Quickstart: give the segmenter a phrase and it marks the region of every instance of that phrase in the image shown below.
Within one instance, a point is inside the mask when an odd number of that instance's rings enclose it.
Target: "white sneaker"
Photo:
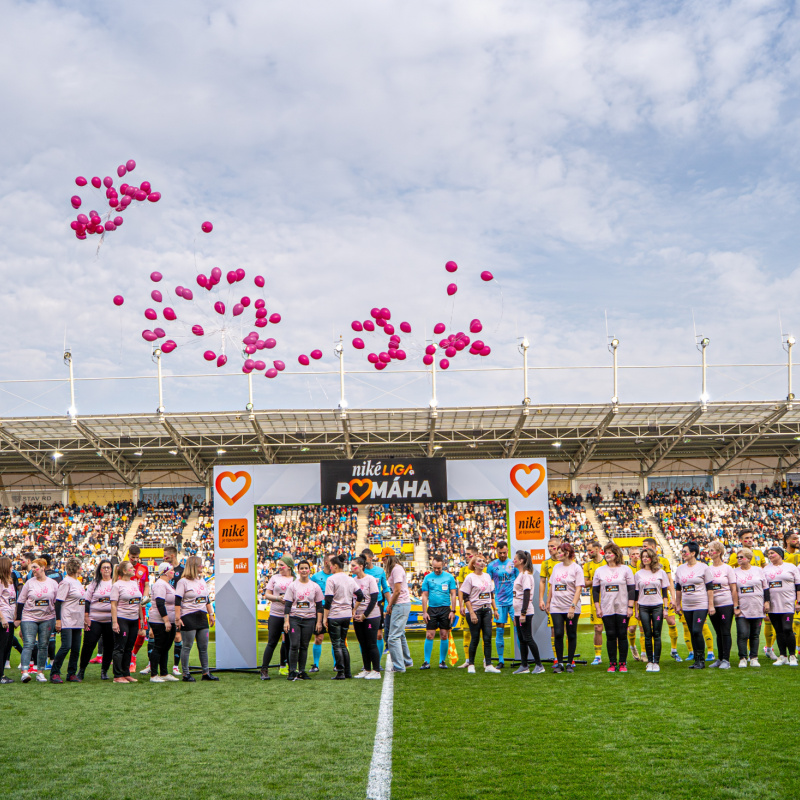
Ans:
[[[180,680],[179,678],[173,675],[168,675],[164,676],[160,676],[164,682],[175,682]]]
[[[484,667],[484,672],[491,673],[499,673],[502,671],[501,670],[491,664],[489,664]]]
[[[475,671],[475,666],[471,664],[470,663],[467,667],[467,672],[471,674],[475,674],[476,670]]]
[[[151,677],[148,682],[154,682],[161,683],[165,682],[165,678],[156,675],[156,676]]]
[[[458,666],[457,668],[461,669],[469,666],[469,661],[467,660],[465,660],[465,662],[459,665]]]
[[[182,675],[181,668],[178,666],[174,666],[172,672],[172,674],[180,678]]]
[[[781,666],[788,665],[788,661],[787,657],[781,655],[773,662],[772,666]]]
[[[36,675],[36,680],[39,682],[47,682],[47,679],[45,675],[41,672],[37,672]]]
[[[748,665],[748,659],[746,658],[741,658],[738,664],[739,668],[746,668]]]
[[[151,674],[151,665],[148,663],[146,667],[142,670],[141,669],[140,674],[147,675]]]
[[[652,670],[650,671],[655,672],[660,672],[660,665],[657,663],[653,663]]]
[[[797,656],[793,655],[791,656],[790,656],[788,660],[789,666],[798,666]]]
[[[369,671],[364,677],[365,679],[372,680],[381,680],[381,673],[378,671]]]
[[[750,667],[759,667],[761,666],[757,658],[751,658],[749,661]]]
[[[369,671],[362,669],[362,671],[352,677],[356,679],[363,679],[367,677],[369,673]]]
[[[30,673],[26,670],[23,670],[21,676],[21,682],[26,683],[30,681],[31,679]]]
[[[653,665],[652,662],[648,662],[645,669],[646,672],[650,672],[654,671],[652,669]]]
[[[11,667],[10,662],[8,659],[5,663],[5,665],[4,669],[10,669]]]
[[[775,653],[773,648],[764,646],[764,650],[765,654],[773,661],[776,661],[778,657]]]

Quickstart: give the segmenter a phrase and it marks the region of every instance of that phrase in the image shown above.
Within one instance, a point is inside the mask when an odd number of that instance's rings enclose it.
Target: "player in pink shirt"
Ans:
[[[555,557],[559,563],[553,568],[548,583],[547,609],[553,623],[554,641],[556,656],[553,667],[553,673],[574,672],[574,657],[577,644],[577,635],[578,621],[581,610],[581,590],[585,585],[583,569],[575,563],[575,551],[570,543],[564,542],[559,545]],[[565,632],[567,639],[568,651],[566,667],[563,660],[563,648]]]
[[[773,662],[773,666],[798,666],[796,654],[796,640],[793,628],[793,617],[800,607],[800,572],[794,564],[784,561],[784,550],[778,546],[768,548],[766,555],[769,563],[764,569],[764,575],[768,583],[770,608],[769,616],[776,634],[780,655],[778,659]]]
[[[684,619],[692,640],[693,654],[693,662],[689,669],[705,669],[705,644],[703,629],[707,616],[715,614],[713,582],[711,569],[705,564],[697,560],[700,552],[697,542],[690,541],[683,545],[682,554],[684,562],[676,570],[675,583],[678,611],[683,611]]]
[[[197,643],[198,653],[202,674],[201,681],[216,681],[220,679],[210,672],[208,654],[210,627],[214,625],[214,612],[204,575],[205,569],[201,557],[193,556],[187,559],[183,574],[175,587],[175,630],[182,631],[181,664],[184,682],[197,682],[190,671],[189,662],[193,645]]]
[[[82,682],[77,673],[82,634],[84,625],[85,591],[79,579],[81,563],[77,558],[69,558],[66,563],[66,576],[58,586],[55,603],[56,621],[56,630],[61,635],[61,644],[52,664],[50,682],[55,683],[63,683],[60,673],[65,658],[69,654],[67,682]]]
[[[377,640],[379,630],[381,613],[378,603],[379,593],[378,583],[374,577],[365,573],[366,559],[362,556],[358,556],[351,561],[351,571],[355,576],[356,583],[363,593],[365,600],[359,603],[354,610],[353,625],[361,650],[363,669],[355,678],[374,679],[380,679],[380,661]]]
[[[270,601],[270,613],[268,619],[268,641],[263,652],[262,664],[259,677],[264,681],[270,680],[269,669],[274,652],[279,642],[283,641],[280,657],[280,667],[283,668],[288,663],[288,635],[284,630],[284,597],[287,590],[295,580],[295,575],[293,570],[294,562],[290,555],[284,555],[277,563],[278,573],[271,576],[268,581],[264,597]]]
[[[468,655],[469,659],[468,673],[476,673],[474,663],[480,638],[483,637],[484,672],[497,673],[501,671],[492,665],[492,641],[491,637],[492,619],[497,617],[497,610],[494,598],[495,585],[492,577],[484,572],[487,562],[482,555],[476,555],[469,561],[470,571],[459,588],[464,601],[471,638]]]
[[[35,678],[40,682],[48,681],[43,673],[46,666],[47,652],[50,636],[55,627],[55,601],[58,583],[46,575],[47,563],[44,559],[36,559],[30,564],[34,576],[25,583],[17,600],[15,626],[21,626],[23,638],[23,649],[20,663],[25,666],[22,672],[21,680],[26,683],[31,680],[28,666],[34,645],[38,636],[38,671]]]
[[[665,601],[669,609],[669,595],[670,585],[669,578],[662,566],[656,550],[646,546],[641,552],[641,568],[635,573],[636,615],[642,626],[648,663],[645,671],[660,672],[661,640]]]
[[[150,682],[162,683],[179,680],[176,676],[169,673],[169,654],[176,634],[175,619],[175,590],[171,583],[175,573],[174,565],[169,561],[164,561],[157,568],[157,578],[152,587],[151,594],[151,603],[148,619],[150,629],[153,634],[154,643],[150,655]]]
[[[7,657],[10,653],[14,627],[13,626],[15,615],[16,593],[12,571],[12,561],[8,558],[0,557],[0,684],[8,684],[14,681],[5,675],[4,670]]]
[[[114,683],[132,683],[138,680],[130,675],[131,655],[143,615],[142,594],[138,583],[134,578],[135,573],[133,565],[127,561],[122,561],[115,570],[114,580],[110,595],[112,626],[115,635],[113,657]]]
[[[532,629],[534,610],[535,583],[533,575],[533,566],[531,556],[528,551],[520,550],[515,553],[513,564],[519,573],[513,583],[513,606],[515,626],[520,648],[520,655],[521,666],[512,674],[524,674],[529,673],[528,654],[529,650],[534,662],[533,674],[540,674],[545,672],[537,645],[534,639]]]
[[[109,559],[102,559],[98,565],[93,579],[86,589],[84,612],[84,628],[85,632],[78,675],[83,680],[85,676],[85,670],[92,661],[92,655],[98,642],[102,641],[103,649],[101,660],[101,680],[108,680],[108,670],[111,665],[114,646],[114,632],[112,628],[110,595],[113,584],[113,567]]]
[[[305,669],[309,643],[314,632],[322,632],[323,605],[324,597],[318,584],[310,580],[311,566],[307,560],[302,560],[297,564],[298,578],[287,589],[284,596],[284,630],[290,637],[289,664],[288,681],[311,680]]]
[[[349,652],[345,642],[352,618],[353,606],[353,598],[356,597],[360,603],[364,601],[364,595],[354,578],[342,571],[345,563],[344,557],[339,554],[330,558],[331,575],[326,581],[323,625],[327,628],[334,651],[336,674],[332,680],[342,680],[352,678]]]
[[[717,651],[718,658],[708,666],[713,668],[730,669],[730,654],[732,646],[731,628],[734,617],[735,607],[739,605],[738,592],[734,570],[723,558],[726,552],[725,546],[718,539],[710,543],[708,549],[712,562],[710,566],[712,574],[712,583],[715,612],[710,619],[715,631],[717,639]]]
[[[597,617],[601,618],[604,625],[609,662],[608,672],[627,672],[627,659],[629,643],[627,636],[628,621],[633,614],[635,599],[634,576],[632,570],[623,563],[623,554],[621,548],[612,541],[604,546],[605,564],[596,569],[593,576],[592,595]]]
[[[739,601],[739,606],[734,609],[737,627],[737,644],[740,661],[739,668],[746,668],[748,664],[752,667],[759,667],[758,654],[761,629],[765,613],[769,611],[769,589],[762,567],[752,566],[753,550],[743,547],[737,553],[738,566],[735,570]]]

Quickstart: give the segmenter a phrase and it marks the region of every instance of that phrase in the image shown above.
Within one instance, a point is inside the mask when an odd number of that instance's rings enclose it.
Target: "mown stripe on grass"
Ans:
[[[386,662],[372,757],[367,784],[367,800],[391,800],[392,766],[394,675],[391,658],[387,653]]]

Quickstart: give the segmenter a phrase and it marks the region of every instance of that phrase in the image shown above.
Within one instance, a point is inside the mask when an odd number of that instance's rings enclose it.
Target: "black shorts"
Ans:
[[[181,617],[183,629],[188,630],[203,630],[209,628],[208,616],[206,611],[199,611],[184,615]]]
[[[451,626],[450,617],[451,608],[447,606],[445,607],[429,607],[427,610],[429,616],[429,620],[426,624],[426,630],[450,630]]]

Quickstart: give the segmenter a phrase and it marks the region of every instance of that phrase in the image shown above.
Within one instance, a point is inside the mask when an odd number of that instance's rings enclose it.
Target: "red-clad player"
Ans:
[[[131,579],[137,583],[142,594],[142,607],[143,609],[149,596],[149,568],[140,562],[140,548],[134,544],[128,549],[128,560],[134,568],[134,574]],[[146,615],[145,617],[145,625],[140,627],[132,653],[130,668],[131,672],[135,672],[136,668],[136,655],[142,645],[147,639]]]

